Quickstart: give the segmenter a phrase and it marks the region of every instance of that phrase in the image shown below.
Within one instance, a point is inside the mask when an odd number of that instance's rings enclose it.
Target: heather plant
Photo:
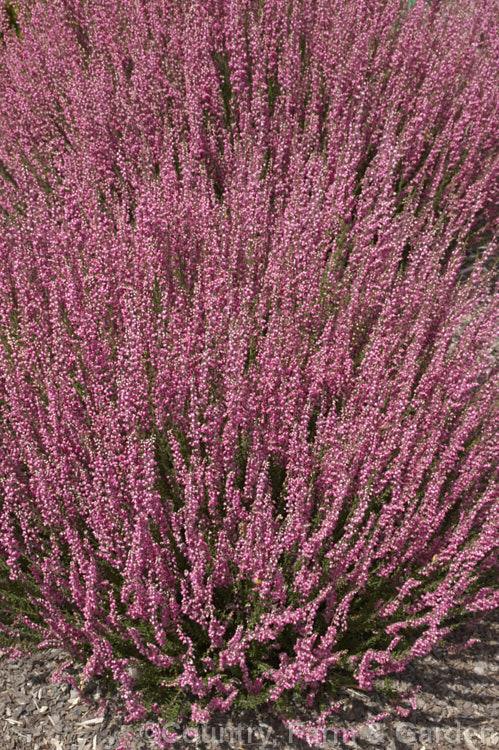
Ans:
[[[348,685],[369,691],[441,642],[454,626],[498,607],[498,363],[494,351],[499,315],[495,284],[497,243],[499,11],[497,0],[408,4],[405,0],[34,0],[3,19],[0,72],[0,571],[3,644],[14,646],[59,646],[84,667],[85,680],[97,675],[120,690],[128,719],[205,720],[216,711],[268,705],[303,735],[339,710],[338,691]],[[312,725],[294,721],[307,705],[319,711]]]

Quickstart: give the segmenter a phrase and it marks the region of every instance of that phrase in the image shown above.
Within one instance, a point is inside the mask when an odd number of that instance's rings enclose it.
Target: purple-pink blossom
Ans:
[[[6,565],[5,582],[20,581],[40,619],[16,614],[3,599],[6,638],[28,625],[49,645],[58,645],[85,664],[85,676],[104,675],[119,685],[129,718],[143,720],[150,707],[141,665],[153,669],[158,683],[186,696],[193,720],[203,720],[249,696],[277,702],[299,686],[308,701],[341,670],[365,690],[431,650],[450,631],[450,617],[497,609],[499,502],[497,475],[499,449],[497,245],[499,11],[498,0],[469,0],[465,3],[373,0],[150,0],[34,0],[18,8],[19,37],[0,14],[0,419],[0,557]],[[315,724],[319,731],[336,707],[334,701]]]

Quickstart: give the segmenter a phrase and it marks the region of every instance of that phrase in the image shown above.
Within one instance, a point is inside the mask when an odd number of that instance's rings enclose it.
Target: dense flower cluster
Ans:
[[[30,598],[32,612],[7,621],[12,633],[23,623],[86,663],[85,675],[104,674],[119,683],[131,718],[146,716],[140,674],[154,674],[160,694],[179,689],[191,698],[194,719],[260,696],[278,706],[297,687],[314,697],[325,683],[348,674],[364,690],[440,642],[455,616],[497,608],[499,512],[498,364],[493,347],[499,324],[493,261],[497,234],[499,15],[498,1],[325,0],[35,0],[18,8],[19,35],[3,19],[0,63],[0,556]],[[467,250],[483,243],[478,259],[466,265]]]

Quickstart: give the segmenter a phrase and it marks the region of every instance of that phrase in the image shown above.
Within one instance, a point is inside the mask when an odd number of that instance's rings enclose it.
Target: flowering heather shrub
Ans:
[[[406,4],[404,0],[37,0],[18,9],[16,26],[4,17],[0,72],[0,550],[3,642],[61,646],[85,665],[85,676],[99,675],[120,687],[128,716],[205,719],[214,711],[268,703],[284,716],[294,694],[320,709],[316,728],[336,709],[335,691],[348,684],[369,690],[441,641],[456,623],[498,607],[498,363],[493,352],[499,313],[493,273],[497,233],[499,16],[498,0]],[[467,249],[483,244],[478,257],[465,267]]]

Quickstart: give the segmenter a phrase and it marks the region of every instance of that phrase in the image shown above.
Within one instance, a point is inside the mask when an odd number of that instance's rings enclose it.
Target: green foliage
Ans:
[[[212,57],[220,76],[220,86],[225,113],[225,127],[229,129],[233,121],[232,102],[233,96],[232,87],[230,79],[230,70],[227,53],[213,53]]]
[[[166,434],[166,430],[161,431],[155,428],[152,433],[155,439],[155,454],[157,470],[157,477],[156,488],[162,498],[172,504],[174,513],[183,506],[184,499],[182,490],[175,476],[173,453]],[[189,465],[191,453],[191,449],[185,436],[181,430],[172,424],[171,429],[180,446],[182,458]]]
[[[257,694],[252,695],[240,693],[235,697],[233,705],[235,710],[255,710],[255,711],[268,704],[270,699],[270,693],[271,689],[270,687],[266,687]]]
[[[8,28],[14,30],[17,37],[21,37],[21,30],[20,26],[18,22],[18,3],[14,2],[11,0],[5,0],[4,8],[4,12],[8,19]],[[0,41],[3,41],[3,35],[4,34],[0,33]]]
[[[274,111],[275,103],[281,92],[280,89],[280,85],[277,76],[273,75],[274,76],[268,76],[267,82],[269,111],[271,118]]]
[[[277,515],[281,514],[284,518],[286,514],[286,492],[285,488],[286,476],[286,465],[280,461],[278,457],[271,455],[269,461],[269,478],[271,483],[272,493],[272,504],[276,511]]]
[[[33,577],[26,574],[26,581],[10,580],[10,569],[5,559],[0,557],[0,621],[3,626],[12,630],[17,633],[17,637],[14,641],[0,628],[0,645],[8,647],[15,646],[23,650],[29,650],[36,647],[43,639],[40,634],[19,620],[20,616],[28,617],[35,625],[43,626],[43,619],[38,611],[34,610],[29,597],[40,597],[40,590]],[[21,560],[21,567],[26,571],[27,565],[25,560]]]
[[[251,444],[251,440],[249,434],[245,432],[238,426],[238,445],[235,456],[236,472],[235,484],[238,489],[243,490],[245,483],[246,473],[247,467]]]

